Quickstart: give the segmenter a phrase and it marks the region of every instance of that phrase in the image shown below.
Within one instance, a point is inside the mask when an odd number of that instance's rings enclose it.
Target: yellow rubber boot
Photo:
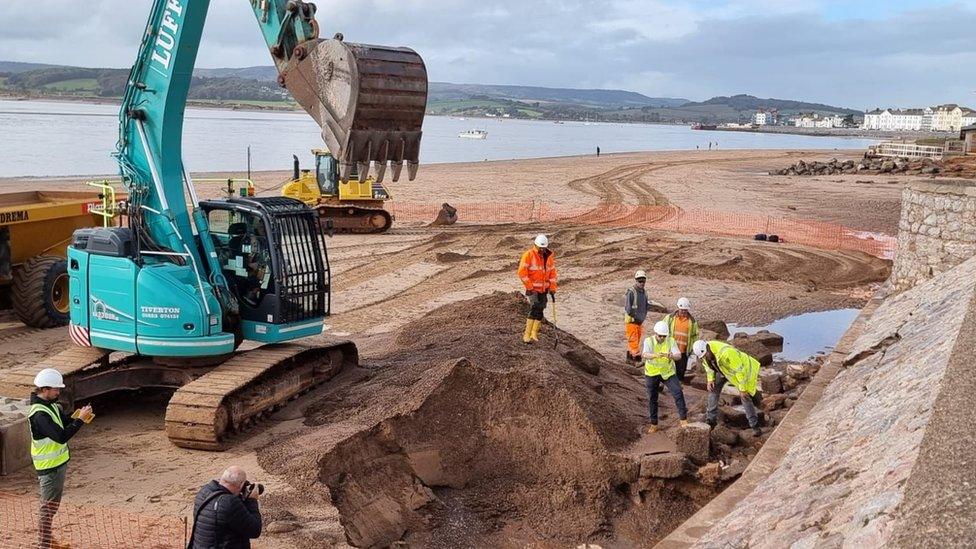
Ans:
[[[523,342],[528,344],[533,342],[532,336],[532,332],[536,321],[532,319],[527,319],[525,328],[523,336]]]
[[[539,333],[541,328],[542,322],[541,320],[534,320],[534,322],[531,330],[530,337],[533,342],[537,342]]]

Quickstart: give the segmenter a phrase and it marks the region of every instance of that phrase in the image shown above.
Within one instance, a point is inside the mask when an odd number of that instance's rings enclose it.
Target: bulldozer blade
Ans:
[[[423,60],[412,49],[349,43],[337,39],[327,40],[317,39],[304,43],[305,57],[296,56],[281,70],[281,81],[295,99],[319,124],[326,146],[343,164],[342,177],[348,181],[348,166],[359,165],[359,179],[365,181],[370,162],[386,161],[418,163],[423,121],[426,107],[428,87],[427,73]],[[408,170],[412,180],[417,172]]]

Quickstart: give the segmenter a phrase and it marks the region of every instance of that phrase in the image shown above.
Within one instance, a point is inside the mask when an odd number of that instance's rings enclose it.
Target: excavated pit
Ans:
[[[369,362],[342,387],[312,405],[306,412],[306,424],[320,428],[306,439],[264,450],[262,465],[310,477],[313,466],[317,474],[311,482],[327,486],[349,543],[361,547],[382,547],[400,540],[417,547],[560,546],[588,541],[613,541],[628,546],[644,546],[664,536],[718,491],[697,481],[689,464],[689,474],[672,479],[640,478],[640,458],[628,450],[638,441],[645,418],[644,388],[633,376],[569,334],[544,325],[539,343],[527,347],[520,339],[527,305],[521,295],[498,293],[442,307],[398,330],[387,354]],[[665,424],[668,420],[667,394],[662,399]]]

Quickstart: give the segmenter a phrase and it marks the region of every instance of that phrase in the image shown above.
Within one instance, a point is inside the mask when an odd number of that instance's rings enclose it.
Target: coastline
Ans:
[[[703,130],[699,131],[715,131],[757,133],[800,135],[816,137],[847,137],[871,139],[925,139],[958,138],[958,134],[953,132],[890,131],[874,130],[868,130],[857,128],[804,128],[792,126],[762,126],[754,128],[728,127],[719,126],[714,129]]]

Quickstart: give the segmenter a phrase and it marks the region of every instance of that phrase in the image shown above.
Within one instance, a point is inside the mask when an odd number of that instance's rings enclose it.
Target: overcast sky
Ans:
[[[976,1],[868,0],[614,0],[603,2],[562,0],[320,0],[318,15],[324,37],[343,31],[347,41],[411,46],[425,58],[431,80],[451,82],[626,89],[657,97],[682,97],[694,100],[743,93],[766,97],[804,100],[862,109],[887,106],[906,107],[953,102],[976,106]],[[127,67],[132,63],[152,0],[0,0],[0,60],[92,66]],[[272,64],[247,0],[213,0],[197,64],[201,67],[237,67]]]

